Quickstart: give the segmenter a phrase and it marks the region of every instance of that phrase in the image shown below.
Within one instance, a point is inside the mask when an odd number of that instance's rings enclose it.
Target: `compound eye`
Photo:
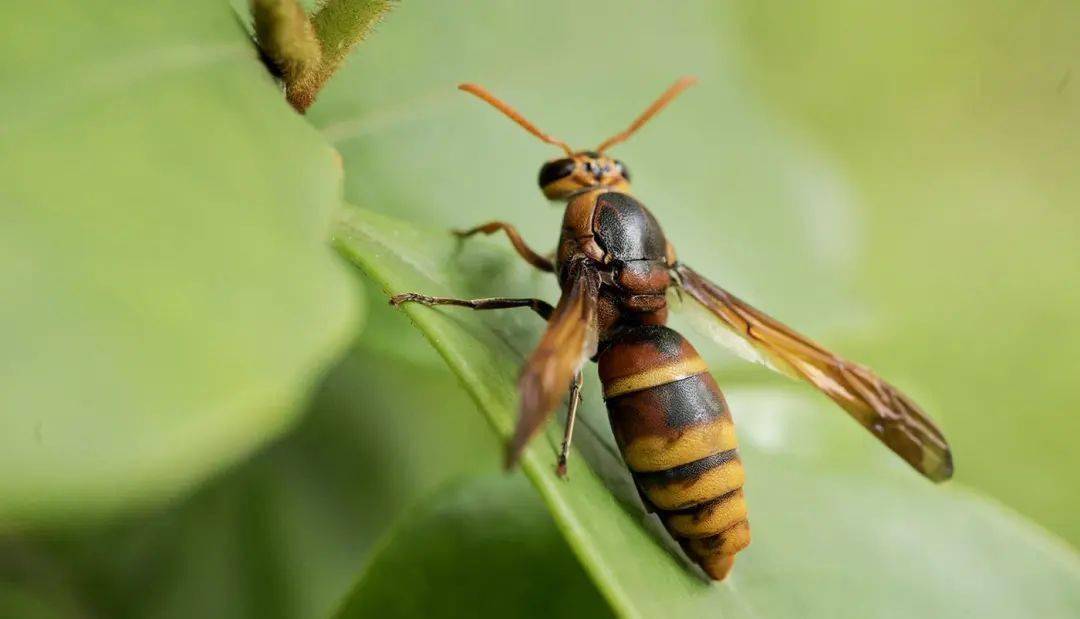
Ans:
[[[556,181],[572,174],[577,164],[571,158],[563,158],[546,163],[543,165],[540,171],[538,182],[539,186],[542,188]]]
[[[622,177],[628,182],[630,181],[630,173],[627,166],[623,162],[619,160],[614,161],[615,168]]]

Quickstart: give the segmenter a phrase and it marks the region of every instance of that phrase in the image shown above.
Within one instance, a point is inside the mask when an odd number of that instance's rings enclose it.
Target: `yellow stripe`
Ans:
[[[741,487],[745,480],[745,473],[740,461],[735,459],[710,470],[689,482],[674,482],[658,486],[645,486],[644,490],[651,502],[658,508],[669,510],[679,509],[718,497]]]
[[[705,509],[705,513],[691,514],[677,514],[668,516],[666,520],[667,527],[675,534],[685,537],[702,537],[716,534],[747,518],[745,498],[741,491]]]
[[[628,466],[632,471],[641,472],[661,471],[692,462],[719,452],[737,448],[738,445],[733,424],[729,418],[721,417],[714,419],[709,423],[689,428],[675,439],[671,440],[661,436],[640,437],[624,447],[623,454]]]
[[[708,371],[705,361],[699,357],[693,357],[673,363],[652,368],[627,376],[619,378],[604,386],[604,398],[608,399],[631,392],[639,391],[685,378]]]

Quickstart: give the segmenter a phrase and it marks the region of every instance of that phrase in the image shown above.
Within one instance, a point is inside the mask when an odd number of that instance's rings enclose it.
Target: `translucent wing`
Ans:
[[[950,449],[941,432],[912,400],[866,367],[845,360],[739,299],[684,265],[675,268],[681,290],[704,307],[717,319],[717,323],[753,347],[766,364],[781,372],[808,382],[823,392],[848,412],[864,427],[918,471],[933,481],[943,481],[952,477],[953,467]]]
[[[520,398],[519,415],[514,435],[507,448],[507,467],[513,465],[529,440],[549,418],[566,393],[574,376],[589,358],[595,354],[597,345],[596,312],[600,278],[595,268],[588,259],[580,258],[572,261],[567,269],[567,283],[558,304],[548,320],[548,326],[538,345],[524,365],[518,383]]]

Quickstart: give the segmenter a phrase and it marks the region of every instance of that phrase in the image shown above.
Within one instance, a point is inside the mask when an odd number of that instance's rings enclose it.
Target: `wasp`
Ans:
[[[696,80],[686,77],[678,80],[625,129],[591,150],[578,151],[538,129],[517,111],[475,83],[458,87],[487,102],[543,142],[559,147],[565,155],[543,163],[537,181],[546,198],[566,204],[558,246],[550,258],[531,249],[512,225],[498,220],[455,233],[460,237],[503,232],[519,255],[533,267],[556,275],[562,292],[556,307],[536,298],[457,299],[410,293],[395,295],[390,304],[454,305],[480,310],[529,307],[547,321],[546,331],[525,363],[518,382],[520,405],[516,428],[507,445],[507,467],[514,465],[527,443],[552,415],[568,390],[570,400],[557,473],[564,476],[577,411],[581,400],[582,369],[586,361],[595,360],[614,437],[647,510],[657,514],[670,534],[711,579],[721,580],[731,571],[735,555],[750,544],[750,531],[743,487],[745,476],[731,415],[723,395],[698,352],[682,335],[667,326],[669,288],[703,307],[715,322],[748,344],[763,364],[806,382],[823,392],[893,452],[929,479],[940,482],[952,477],[952,453],[941,432],[911,399],[864,366],[846,360],[738,298],[677,259],[675,251],[654,215],[630,193],[631,174],[624,162],[606,155],[610,148],[626,140]]]

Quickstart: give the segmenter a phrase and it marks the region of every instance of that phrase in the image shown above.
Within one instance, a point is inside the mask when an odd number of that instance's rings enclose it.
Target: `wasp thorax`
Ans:
[[[573,156],[553,160],[543,164],[537,182],[547,198],[554,200],[566,199],[582,191],[595,187],[607,187],[624,191],[629,185],[629,174],[625,165],[620,161],[604,156],[592,151],[582,151]]]

